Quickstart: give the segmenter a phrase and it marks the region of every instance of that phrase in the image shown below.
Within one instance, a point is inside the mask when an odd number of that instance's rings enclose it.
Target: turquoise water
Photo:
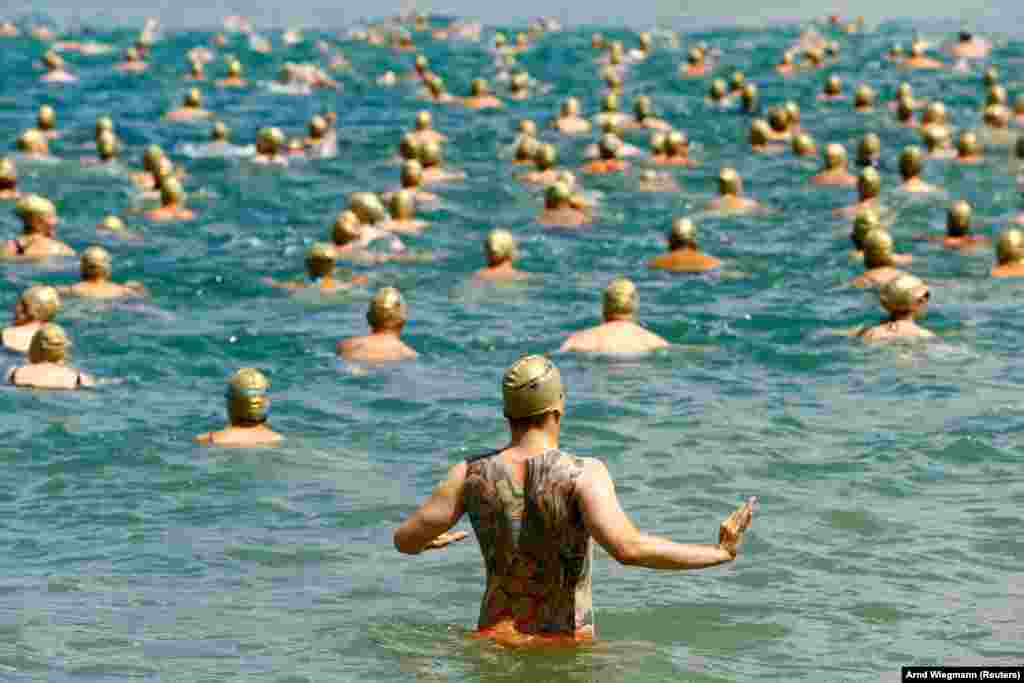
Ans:
[[[927,325],[941,338],[926,346],[863,346],[841,332],[882,317],[875,296],[843,286],[861,269],[847,259],[849,224],[830,210],[853,202],[852,190],[808,187],[816,163],[746,154],[746,116],[705,106],[706,81],[673,78],[685,52],[660,42],[653,58],[629,69],[624,102],[648,92],[659,114],[690,134],[700,168],[673,171],[684,189],[678,194],[639,194],[635,177],[587,178],[603,198],[592,230],[569,234],[544,231],[533,223],[540,201],[499,157],[521,117],[546,122],[563,96],[577,94],[592,114],[602,90],[589,48],[590,26],[543,38],[519,60],[551,91],[497,113],[429,105],[438,127],[452,138],[446,157],[470,179],[444,187],[428,232],[406,242],[433,255],[433,262],[363,268],[372,286],[328,301],[292,297],[260,284],[260,277],[297,275],[307,245],[322,238],[350,192],[396,185],[395,143],[422,107],[409,84],[383,90],[372,83],[385,68],[407,71],[413,58],[324,34],[353,61],[340,93],[288,96],[261,87],[223,92],[204,84],[205,102],[247,143],[264,124],[299,134],[313,112],[337,110],[340,157],[277,169],[237,160],[173,158],[187,166],[196,222],[157,226],[129,211],[143,205],[124,175],[82,167],[96,115],[111,113],[133,166],[148,142],[173,150],[207,139],[209,127],[159,121],[184,95],[185,50],[210,41],[211,33],[168,34],[154,49],[151,73],[127,77],[108,70],[119,57],[65,55],[81,83],[47,87],[32,66],[44,49],[26,38],[3,43],[0,127],[12,141],[44,102],[56,107],[63,138],[51,145],[59,163],[21,162],[21,187],[54,198],[63,218],[60,235],[77,249],[100,242],[113,252],[116,280],[142,279],[153,295],[144,305],[68,302],[59,319],[75,340],[75,364],[105,381],[97,390],[71,394],[0,390],[0,680],[69,681],[581,680],[606,681],[895,680],[901,665],[1020,663],[1024,633],[1020,384],[1021,283],[990,280],[991,250],[961,256],[909,238],[942,228],[948,201],[964,196],[975,205],[977,231],[993,236],[1019,208],[1007,150],[990,150],[987,164],[969,169],[927,161],[925,177],[947,193],[913,201],[887,191],[898,248],[915,254],[913,270],[933,286]],[[502,370],[523,352],[553,352],[567,333],[598,322],[600,289],[620,274],[639,284],[642,322],[678,346],[640,361],[556,356],[569,390],[563,447],[607,462],[625,509],[642,529],[682,541],[713,542],[719,522],[747,495],[759,495],[762,506],[735,565],[680,575],[621,567],[597,551],[594,596],[600,643],[571,652],[513,652],[465,639],[475,622],[484,577],[475,541],[411,559],[397,554],[391,531],[454,462],[506,439],[497,390]],[[793,97],[817,142],[854,142],[869,129],[883,137],[883,181],[896,186],[895,157],[916,135],[892,125],[888,109],[854,115],[845,104],[816,104],[824,72],[783,80],[770,67],[800,29],[791,25],[766,31],[720,30],[684,36],[683,45],[703,39],[726,52],[721,74],[742,67],[769,104]],[[288,439],[276,450],[213,450],[192,445],[192,436],[223,424],[223,382],[244,364],[262,368],[273,381],[272,425]],[[422,354],[418,361],[367,373],[336,360],[334,342],[365,330],[364,311],[374,288],[391,284],[403,290],[411,310],[406,340]],[[645,270],[677,215],[697,215],[704,249],[727,262],[720,276],[677,277]],[[845,86],[869,80],[888,101],[901,77],[880,59],[892,40],[910,41],[914,26],[900,24],[841,39]],[[519,236],[522,268],[538,275],[527,285],[488,289],[469,286],[487,230],[501,226]],[[979,72],[909,77],[919,98],[942,96],[957,127],[978,125],[983,88]],[[429,44],[424,50],[455,94],[495,68],[478,44]],[[764,216],[699,216],[725,164],[739,168],[749,194],[774,209]],[[259,56],[236,36],[226,51],[241,56],[253,81],[272,80],[282,62],[317,59],[309,33],[303,45]],[[29,282],[73,282],[76,261],[37,266],[3,265],[5,308]],[[993,56],[1014,96],[1024,43],[998,37]],[[119,213],[145,240],[135,244],[98,236],[93,227],[106,213]],[[559,146],[560,164],[577,168],[585,141],[542,135]],[[12,236],[20,229],[11,211],[0,211],[0,232]],[[135,35],[100,31],[96,37],[123,46]]]

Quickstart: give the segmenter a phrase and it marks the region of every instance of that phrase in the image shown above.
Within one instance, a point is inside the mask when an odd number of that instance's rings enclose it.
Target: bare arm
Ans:
[[[446,533],[458,522],[464,511],[462,503],[462,491],[465,480],[467,468],[466,463],[459,463],[450,469],[447,478],[436,487],[430,498],[397,529],[394,535],[394,545],[398,551],[407,554],[418,554],[426,549],[439,548],[466,537],[466,532]]]
[[[619,504],[613,483],[605,465],[593,460],[579,483],[577,489],[583,515],[589,531],[598,543],[621,564],[668,570],[698,569],[718,565],[735,559],[738,546],[744,532],[751,522],[754,499],[750,500],[730,516],[721,526],[719,544],[682,544],[640,532],[626,515]]]

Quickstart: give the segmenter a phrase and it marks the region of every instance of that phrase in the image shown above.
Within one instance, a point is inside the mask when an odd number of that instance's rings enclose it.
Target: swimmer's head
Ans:
[[[925,52],[926,45],[922,41],[916,40],[911,44],[911,55],[915,58],[919,58],[923,56]]]
[[[566,118],[573,117],[577,117],[579,113],[579,100],[575,97],[570,97],[564,100],[561,106],[561,116]]]
[[[991,87],[999,82],[1000,76],[998,69],[995,67],[990,67],[983,73],[983,82],[986,87]]]
[[[358,217],[352,210],[345,210],[338,214],[332,227],[332,240],[336,245],[343,246],[360,238],[362,233],[362,226]]]
[[[367,315],[368,322],[372,329],[401,329],[406,321],[407,314],[406,305],[398,289],[391,287],[386,287],[379,290],[372,299]]]
[[[51,71],[56,71],[62,69],[64,66],[64,60],[57,53],[52,50],[48,50],[43,57],[43,61],[46,67]]]
[[[510,81],[510,85],[512,92],[522,94],[528,91],[530,83],[530,77],[528,73],[524,71],[517,71],[512,77]]]
[[[652,115],[653,111],[652,103],[650,97],[644,95],[640,95],[634,101],[634,112],[637,119],[642,120]]]
[[[82,253],[80,260],[80,269],[83,280],[104,280],[110,277],[112,268],[111,257],[108,251],[100,246],[91,246]]]
[[[39,195],[30,194],[19,199],[15,206],[15,212],[25,224],[27,230],[31,227],[34,232],[37,223],[45,223],[56,220],[57,214],[56,208],[51,201]]]
[[[687,60],[689,64],[696,67],[702,65],[704,61],[704,51],[698,47],[693,47],[688,50],[687,56]]]
[[[214,142],[227,142],[230,135],[230,130],[227,125],[220,121],[217,121],[214,125],[212,130],[211,137]]]
[[[536,137],[537,133],[537,125],[532,119],[520,119],[518,129],[520,134],[526,136],[531,136]]]
[[[0,189],[12,189],[16,187],[17,181],[17,169],[13,160],[7,157],[0,158]]]
[[[789,115],[785,109],[781,107],[773,107],[769,112],[769,122],[771,129],[777,133],[784,133],[790,128],[790,119]]]
[[[961,237],[967,235],[970,229],[970,224],[972,213],[972,206],[966,201],[962,200],[958,200],[951,205],[947,213],[947,235],[954,237]]]
[[[868,232],[864,239],[864,251],[865,265],[868,269],[894,266],[894,243],[890,233],[882,228],[877,228]]]
[[[421,54],[415,58],[414,67],[417,72],[422,73],[426,71],[429,67],[429,63],[427,57]]]
[[[851,234],[851,240],[857,250],[863,251],[866,237],[871,231],[882,228],[878,214],[872,209],[867,209],[857,213],[853,223],[853,228]]]
[[[48,145],[45,137],[42,131],[33,128],[25,131],[17,138],[17,147],[18,151],[29,154],[46,154],[48,151]]]
[[[554,167],[557,159],[557,155],[556,148],[551,144],[544,144],[538,146],[534,160],[539,171],[546,171]]]
[[[422,110],[417,113],[415,123],[415,129],[418,131],[427,131],[432,129],[432,116],[430,111]]]
[[[31,363],[63,363],[68,359],[72,345],[70,340],[61,326],[49,323],[42,326],[36,331],[31,340],[28,352],[28,358]]]
[[[406,160],[413,160],[418,159],[420,147],[419,139],[415,135],[406,133],[400,140],[399,151],[401,157]]]
[[[555,183],[549,187],[545,193],[545,206],[549,209],[555,209],[562,208],[569,202],[571,195],[571,191],[570,186],[565,183],[560,181]]]
[[[283,133],[279,128],[273,127],[264,127],[259,130],[257,136],[257,152],[264,155],[277,155],[285,141],[285,137]]]
[[[986,105],[1006,105],[1008,102],[1008,94],[1006,89],[1003,85],[995,84],[988,88],[986,99]]]
[[[504,374],[502,382],[503,410],[505,417],[511,421],[529,418],[555,411],[561,414],[565,412],[565,395],[559,371],[550,360],[542,355],[520,357]]]
[[[718,180],[719,193],[723,196],[738,196],[742,191],[742,180],[736,169],[729,167],[721,169]]]
[[[868,167],[863,170],[858,178],[858,192],[862,201],[877,198],[881,190],[881,178],[877,171],[872,167]]]
[[[883,308],[892,315],[903,315],[917,312],[923,308],[930,296],[929,288],[918,278],[912,275],[904,273],[886,282],[879,290],[879,299]]]
[[[824,150],[824,162],[827,170],[838,170],[846,168],[848,162],[847,153],[845,147],[838,143],[829,143]]]
[[[916,146],[908,146],[902,152],[899,159],[899,166],[900,172],[904,180],[908,180],[920,176],[923,166],[923,156],[920,148]]]
[[[783,108],[786,113],[788,118],[787,125],[789,127],[798,127],[801,119],[801,109],[795,100],[788,100],[783,104]]]
[[[608,133],[601,137],[598,144],[600,156],[603,160],[610,160],[617,159],[621,153],[622,141],[618,136]]]
[[[875,91],[869,86],[865,84],[862,84],[855,89],[854,100],[855,109],[868,109],[873,107],[875,102]]]
[[[897,87],[896,95],[897,99],[904,98],[913,99],[913,92],[911,84],[907,82],[901,82]]]
[[[329,275],[333,272],[335,265],[335,253],[331,245],[321,242],[317,242],[311,246],[306,256],[306,269],[309,277],[315,279],[324,277]]]
[[[58,292],[54,287],[46,285],[35,285],[23,291],[19,298],[16,308],[16,324],[21,324],[27,322],[50,322],[61,309],[61,300]]]
[[[981,154],[981,146],[976,134],[972,131],[964,131],[958,138],[957,146],[958,156],[964,158],[977,156]]]
[[[741,96],[743,107],[746,112],[753,112],[756,107],[758,99],[758,89],[755,83],[746,83],[741,90]]]
[[[490,232],[487,236],[485,243],[485,253],[489,266],[496,266],[506,262],[511,262],[516,257],[516,245],[515,240],[511,232],[501,229],[497,229]]]
[[[271,384],[263,373],[253,368],[242,368],[233,375],[229,380],[226,392],[227,409],[229,420],[233,426],[254,426],[266,422],[270,401],[267,395]]]
[[[49,105],[44,105],[39,108],[37,119],[37,125],[40,131],[52,131],[56,126],[56,114],[53,108]]]
[[[1000,129],[1004,129],[1008,128],[1011,116],[1011,112],[1007,106],[998,104],[994,104],[986,106],[983,116],[985,124],[990,127]]]
[[[635,286],[629,279],[619,277],[612,281],[605,290],[603,296],[603,316],[606,321],[622,319],[630,319],[634,317],[637,307],[637,291]]]
[[[746,83],[746,78],[744,72],[737,70],[732,73],[730,77],[729,86],[730,92],[734,93],[741,91]]]
[[[97,229],[118,233],[122,233],[126,231],[126,227],[122,219],[114,215],[108,215],[101,221],[97,227]]]
[[[325,118],[320,115],[314,115],[310,120],[308,127],[309,137],[314,140],[322,139],[328,130],[328,124]]]
[[[686,135],[683,131],[674,130],[669,132],[665,139],[665,150],[667,154],[674,157],[683,155],[687,152],[689,145],[689,141]]]
[[[1024,232],[1018,229],[1010,229],[1001,233],[996,245],[996,251],[998,263],[1002,265],[1024,261]]]
[[[812,137],[806,133],[802,133],[793,138],[792,149],[793,153],[799,157],[806,157],[816,155],[817,151],[816,145]]]
[[[650,136],[649,144],[652,154],[656,156],[659,156],[665,153],[667,142],[667,136],[664,132],[656,131]]]
[[[359,219],[362,224],[372,225],[387,220],[388,213],[384,208],[379,198],[376,194],[365,192],[356,192],[351,195],[349,201],[349,208]]]
[[[608,113],[616,113],[619,109],[619,96],[613,92],[605,95],[602,102],[602,111]]]
[[[922,117],[922,124],[929,125],[934,124],[941,125],[946,123],[948,117],[946,108],[943,102],[939,101],[935,101],[928,104]]]
[[[879,137],[876,133],[871,132],[866,134],[860,141],[858,145],[858,163],[864,166],[871,166],[879,158],[881,150],[881,141]]]
[[[198,88],[191,88],[186,94],[184,98],[184,106],[188,108],[199,108],[201,105],[201,94]]]
[[[697,228],[691,219],[687,218],[678,218],[674,220],[668,239],[670,249],[674,250],[683,248],[692,249],[697,249]]]
[[[157,145],[150,145],[145,150],[143,158],[143,165],[146,170],[151,173],[155,173],[160,160],[165,157],[165,154],[161,147]]]
[[[420,145],[418,158],[424,169],[438,167],[442,165],[442,149],[440,143],[434,140],[430,140]]]
[[[416,188],[420,186],[423,180],[422,173],[422,166],[417,159],[410,159],[403,163],[401,171],[401,184],[403,188]]]
[[[724,79],[715,79],[712,83],[709,89],[709,98],[715,102],[720,102],[726,98],[728,91],[728,87]]]
[[[943,127],[930,126],[922,130],[922,136],[929,153],[934,153],[949,146],[949,131]]]
[[[99,156],[102,160],[107,161],[114,159],[117,155],[119,146],[117,139],[113,133],[106,131],[98,136],[96,142]]]
[[[104,132],[114,132],[114,126],[112,118],[107,115],[102,115],[97,117],[95,127],[95,135],[97,138]]]
[[[408,190],[401,190],[391,195],[389,205],[389,211],[393,220],[411,220],[415,218],[416,205],[415,192]]]
[[[481,78],[477,78],[472,81],[471,88],[471,95],[474,97],[482,97],[489,94],[489,87],[487,81]]]
[[[831,97],[840,96],[842,89],[842,79],[837,75],[833,74],[827,78],[824,84],[824,94]]]
[[[241,62],[237,59],[231,59],[228,63],[228,76],[233,79],[241,78],[243,71]]]
[[[749,139],[750,143],[753,147],[759,147],[766,146],[769,142],[771,131],[770,125],[764,119],[755,119],[751,122]]]

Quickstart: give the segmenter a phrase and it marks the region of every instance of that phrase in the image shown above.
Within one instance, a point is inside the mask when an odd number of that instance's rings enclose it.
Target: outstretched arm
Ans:
[[[591,461],[576,487],[583,515],[589,531],[598,543],[621,564],[668,570],[697,569],[713,566],[735,559],[742,535],[751,523],[755,499],[751,498],[720,525],[719,544],[682,544],[640,532],[625,514],[618,501],[613,482],[605,466],[597,461]]]
[[[462,503],[462,491],[465,480],[467,467],[465,463],[459,463],[450,469],[447,478],[436,487],[430,498],[397,529],[394,535],[394,544],[398,551],[407,554],[417,554],[427,549],[440,548],[466,537],[467,532],[446,533],[458,522],[464,511]]]

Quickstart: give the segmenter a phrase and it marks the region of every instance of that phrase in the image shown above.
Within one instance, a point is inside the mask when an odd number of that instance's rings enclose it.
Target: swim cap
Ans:
[[[238,371],[229,380],[226,393],[228,415],[232,424],[258,424],[266,420],[269,403],[268,393],[271,384],[264,374],[253,368],[243,368]]]
[[[401,171],[401,183],[403,188],[417,188],[422,182],[422,165],[415,159],[410,159],[403,163]]]
[[[156,163],[156,167],[152,173],[156,181],[156,184],[158,189],[162,188],[163,183],[166,178],[174,176],[175,172],[174,166],[170,159],[166,157],[160,157]]]
[[[472,80],[471,89],[471,94],[475,97],[481,97],[487,95],[489,90],[487,80],[480,78]]]
[[[54,287],[46,285],[35,285],[25,290],[20,296],[19,301],[30,320],[37,322],[48,322],[54,318],[61,308],[61,300],[58,292]]]
[[[919,147],[913,146],[908,146],[902,152],[899,159],[899,166],[901,174],[905,180],[917,177],[922,173],[922,153]]]
[[[393,327],[404,323],[406,319],[406,306],[399,290],[393,287],[386,287],[379,290],[372,299],[367,315],[367,320],[372,328]]]
[[[783,133],[789,128],[790,122],[790,118],[786,110],[780,107],[773,107],[769,112],[769,122],[772,129],[773,130],[779,133]]]
[[[32,153],[41,151],[45,151],[47,146],[45,138],[40,130],[36,129],[28,129],[21,134],[17,141],[17,149],[23,152]]]
[[[335,264],[335,254],[333,248],[329,245],[321,242],[317,242],[312,245],[307,253],[306,260],[306,266],[308,274],[312,278],[319,278],[328,275],[333,271]]]
[[[901,82],[897,88],[897,98],[912,98],[912,86],[907,82]]]
[[[783,108],[787,115],[788,119],[788,126],[794,126],[800,123],[801,111],[799,106],[794,100],[789,100],[784,103]]]
[[[412,220],[415,216],[416,201],[414,192],[407,190],[401,190],[391,194],[389,210],[392,218],[398,220]]]
[[[619,99],[617,94],[613,92],[614,93],[609,93],[604,96],[602,106],[605,113],[614,113],[618,111],[619,107]]]
[[[490,232],[487,236],[485,243],[485,250],[488,260],[492,264],[496,264],[513,260],[516,255],[516,245],[515,240],[511,232],[501,229],[497,229]]]
[[[687,58],[689,63],[692,65],[697,65],[701,63],[704,59],[704,52],[698,47],[694,47],[689,49]]]
[[[257,138],[257,145],[260,151],[265,154],[276,154],[285,141],[285,137],[283,133],[279,128],[273,127],[263,127],[258,131]]]
[[[184,106],[191,108],[196,108],[200,107],[201,101],[201,93],[196,87],[189,90],[184,99]]]
[[[741,94],[744,110],[751,113],[754,110],[757,103],[758,93],[758,89],[756,85],[752,83],[746,83],[741,90]]]
[[[719,193],[722,195],[729,195],[736,196],[740,194],[742,187],[742,180],[736,170],[730,167],[725,167],[720,172],[718,181],[719,187]]]
[[[553,144],[544,144],[538,146],[535,158],[535,162],[539,170],[544,171],[551,169],[555,164],[557,157],[557,153]]]
[[[640,95],[634,101],[634,112],[637,119],[642,120],[648,117],[652,114],[652,106],[650,98],[645,95]]]
[[[925,45],[922,41],[916,40],[911,44],[911,55],[914,57],[920,57],[924,55],[925,49]]]
[[[828,170],[836,170],[843,168],[847,165],[847,153],[843,145],[836,143],[831,143],[825,146],[824,155],[824,159],[825,165]]]
[[[653,154],[658,156],[666,152],[667,138],[665,133],[659,131],[651,134],[649,145]]]
[[[948,211],[947,218],[947,233],[951,236],[965,236],[969,231],[972,212],[972,208],[970,204],[963,200],[958,200],[951,205]]]
[[[751,124],[750,131],[750,144],[753,146],[763,146],[768,145],[771,129],[768,123],[762,119],[754,119]]]
[[[415,129],[418,131],[423,131],[430,130],[432,125],[432,114],[428,111],[422,110],[417,113],[415,123]]]
[[[709,90],[709,97],[714,101],[719,101],[725,98],[727,94],[727,83],[722,79],[715,79],[712,83]]]
[[[894,242],[889,232],[881,228],[877,228],[869,231],[865,237],[863,246],[866,268],[871,269],[894,265],[893,253],[894,249]]]
[[[227,142],[230,133],[230,129],[222,121],[218,121],[213,125],[212,138],[215,142]]]
[[[53,203],[49,200],[39,195],[34,194],[30,194],[18,200],[15,206],[15,211],[17,215],[23,219],[36,216],[56,216],[56,209]]]
[[[419,149],[418,158],[424,169],[428,168],[440,166],[442,162],[442,151],[441,146],[436,140],[430,140],[421,145]]]
[[[423,71],[427,68],[429,63],[427,57],[421,54],[416,56],[414,63],[414,66],[417,71]]]
[[[984,120],[987,126],[997,128],[1008,128],[1011,113],[1008,107],[1000,104],[994,104],[986,107],[984,111]]]
[[[1024,232],[1018,229],[1010,229],[1003,232],[999,237],[996,247],[997,259],[999,264],[1007,264],[1024,260]]]
[[[934,152],[948,145],[949,137],[949,133],[946,129],[941,127],[930,126],[922,130],[922,136],[929,152]]]
[[[628,279],[619,277],[610,283],[603,294],[603,312],[604,318],[633,316],[637,307],[637,293],[635,285]]]
[[[697,228],[690,218],[677,218],[674,221],[668,238],[670,249],[678,249],[684,247],[697,248]]]
[[[152,173],[156,172],[157,165],[160,159],[165,157],[165,154],[161,147],[157,145],[151,145],[146,148],[143,159],[143,164],[145,169]]]
[[[100,158],[104,160],[109,160],[113,158],[117,155],[119,145],[117,139],[114,134],[108,131],[104,131],[96,139],[97,148]]]
[[[108,230],[114,232],[121,232],[125,231],[126,227],[122,220],[118,216],[110,215],[105,217],[98,226],[98,229]]]
[[[95,134],[97,138],[100,135],[105,131],[114,132],[114,125],[111,117],[104,115],[97,118],[95,126]]]
[[[300,153],[304,152],[305,147],[305,143],[302,139],[297,137],[292,137],[288,142],[287,148],[290,153]]]
[[[362,230],[362,226],[357,215],[348,209],[338,214],[332,227],[332,239],[335,244],[340,245],[344,245],[357,239],[361,236]]]
[[[91,246],[82,253],[80,261],[81,272],[84,279],[93,279],[99,277],[109,276],[112,268],[110,255],[104,247],[96,246]]]
[[[861,140],[858,145],[858,161],[863,165],[871,165],[879,155],[881,150],[881,142],[879,136],[875,133],[867,133]]]
[[[524,71],[519,71],[513,75],[510,82],[512,92],[522,92],[528,90],[530,81],[530,77],[528,73]]]
[[[839,76],[835,75],[831,75],[826,80],[824,86],[824,93],[828,96],[838,96],[841,92],[842,86],[842,82]]]
[[[871,208],[858,212],[854,220],[851,235],[851,240],[858,250],[863,251],[865,239],[868,233],[873,230],[881,228],[880,220],[878,214]]]
[[[684,154],[689,146],[689,142],[685,133],[677,130],[673,130],[665,137],[665,150],[671,156],[678,156]]]
[[[1001,85],[995,84],[988,88],[986,100],[986,105],[991,105],[995,104],[1006,105],[1008,101],[1008,95],[1005,87]]]
[[[994,67],[989,67],[984,73],[983,80],[985,85],[989,87],[999,82],[999,74],[998,70]]]
[[[506,36],[503,33],[499,32],[495,34],[494,41],[495,47],[502,47],[506,44],[507,40]]]
[[[781,59],[781,65],[792,65],[794,61],[795,56],[793,50],[785,50]]]
[[[49,105],[42,105],[38,111],[37,122],[38,128],[43,131],[52,130],[56,124],[56,115],[54,109]]]
[[[922,124],[942,124],[946,123],[947,117],[947,112],[944,103],[938,101],[929,103],[922,117]]]
[[[17,171],[14,163],[10,158],[4,157],[0,159],[0,181],[4,181],[8,183],[16,182],[17,178]]]
[[[237,78],[241,77],[242,73],[242,66],[241,62],[237,59],[232,59],[228,64],[228,73],[229,77],[233,78]]]
[[[444,82],[442,78],[436,74],[432,74],[430,78],[425,78],[425,82],[433,97],[437,98],[444,94],[445,90],[444,86]]]
[[[310,137],[316,139],[322,138],[329,128],[326,119],[319,115],[314,115],[310,120],[308,128]]]
[[[55,324],[49,323],[40,327],[32,337],[28,353],[28,357],[31,363],[60,363],[66,360],[72,345],[63,328]]]
[[[417,137],[411,133],[407,133],[402,136],[399,147],[399,152],[402,158],[406,160],[417,159],[419,154],[420,145]]]
[[[874,106],[875,98],[875,92],[869,85],[859,85],[855,91],[854,102],[856,108],[869,108]]]
[[[577,98],[573,97],[570,97],[563,101],[561,108],[561,117],[574,117],[578,115],[579,107],[579,102]]]
[[[746,81],[745,74],[741,71],[734,71],[730,77],[730,91],[734,92],[741,91]]]
[[[802,133],[794,138],[792,148],[795,155],[800,156],[811,156],[816,154],[816,149],[815,142],[808,133]]]
[[[56,70],[63,67],[64,61],[57,53],[50,49],[43,57],[44,64],[52,70]]]
[[[620,139],[615,135],[609,133],[602,136],[598,144],[601,158],[605,160],[609,160],[618,158],[622,143]]]
[[[349,208],[359,219],[362,224],[375,224],[383,221],[387,219],[388,214],[381,203],[379,198],[375,194],[366,192],[356,192],[351,195],[349,201]]]
[[[959,137],[957,146],[958,152],[961,157],[975,156],[981,154],[981,148],[979,142],[975,133],[971,131],[965,131]]]
[[[505,372],[502,382],[503,408],[504,416],[511,420],[522,419],[554,411],[565,412],[565,396],[559,371],[548,358],[538,355],[521,357]]]
[[[570,186],[565,183],[560,181],[555,183],[548,188],[545,194],[545,200],[546,208],[551,209],[555,209],[559,208],[564,204],[569,201],[571,193]]]
[[[647,51],[651,45],[652,41],[650,33],[646,32],[641,32],[639,35],[639,42],[644,51]]]
[[[888,281],[880,287],[879,296],[881,305],[890,313],[897,314],[910,312],[921,299],[927,299],[929,292],[927,286],[918,278],[912,275],[904,273]]]
[[[519,131],[522,135],[535,137],[537,134],[537,127],[535,122],[530,119],[521,119],[519,123]]]
[[[163,205],[178,204],[184,200],[184,193],[180,183],[174,176],[167,176],[162,180],[161,189],[161,201]]]
[[[859,194],[862,200],[872,199],[878,197],[881,187],[881,179],[877,171],[872,167],[867,167],[862,172],[858,178],[858,188]]]

